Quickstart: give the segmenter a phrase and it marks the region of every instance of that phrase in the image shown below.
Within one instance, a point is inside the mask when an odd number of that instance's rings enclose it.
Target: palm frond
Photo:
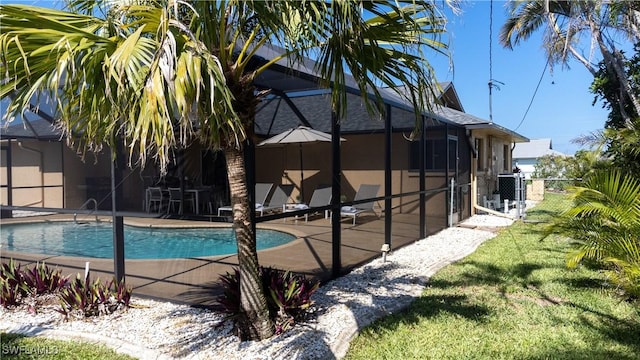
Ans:
[[[617,270],[612,276],[629,289],[639,288],[637,281],[640,277],[634,277],[640,263],[640,181],[629,175],[625,175],[618,171],[610,171],[598,170],[589,175],[582,186],[571,189],[574,206],[560,215],[547,229],[547,233],[557,233],[575,240],[574,249],[567,256],[567,265],[573,268],[585,259],[592,259],[615,265]]]
[[[103,144],[112,146],[120,136],[129,150],[130,161],[145,162],[148,157],[157,158],[162,172],[171,158],[170,149],[179,144],[183,145],[195,137],[195,128],[209,129],[201,138],[211,147],[222,147],[221,142],[234,144],[243,138],[243,133],[234,112],[219,61],[207,51],[206,47],[176,21],[171,9],[156,3],[126,5],[125,9],[113,9],[114,13],[128,11],[129,21],[110,23],[121,25],[110,34],[103,31],[107,27],[104,20],[87,15],[73,15],[57,10],[18,6],[2,6],[3,33],[0,37],[0,44],[3,50],[0,64],[4,79],[0,87],[0,96],[12,96],[13,100],[7,110],[8,116],[14,116],[27,109],[27,104],[42,94],[46,94],[55,101],[60,128],[68,135],[67,140],[82,150],[99,150]],[[176,71],[190,78],[182,78],[176,83]]]
[[[501,28],[499,35],[499,42],[506,47],[511,48],[526,40],[546,23],[547,19],[545,6],[543,1],[526,1],[520,2],[514,1],[509,3],[509,16]]]
[[[311,18],[315,20],[312,33],[313,38],[299,40],[308,43],[316,44],[313,51],[317,54],[318,71],[326,81],[325,85],[333,87],[332,103],[339,116],[344,116],[347,92],[344,90],[348,83],[344,74],[351,74],[369,113],[376,114],[384,112],[378,87],[390,87],[402,97],[408,99],[413,104],[417,115],[433,106],[437,80],[427,60],[427,51],[448,55],[446,44],[439,39],[445,32],[445,21],[431,2],[425,1],[391,3],[384,1],[372,1],[362,3],[350,2],[333,2],[326,9],[326,13],[320,13],[312,9],[301,7],[297,9],[301,14],[298,18],[305,19]],[[408,94],[396,88],[400,85],[407,85]],[[365,20],[363,14],[373,14]]]

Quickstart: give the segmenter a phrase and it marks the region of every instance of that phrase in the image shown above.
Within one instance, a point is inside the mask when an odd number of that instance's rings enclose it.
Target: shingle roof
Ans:
[[[53,127],[48,121],[41,119],[33,121],[29,121],[29,123],[25,123],[19,122],[9,126],[4,126],[0,128],[0,138],[4,140],[7,139],[29,139],[52,140],[61,140],[61,132]]]
[[[31,108],[24,111],[24,114],[17,115],[10,123],[3,123],[0,126],[0,138],[5,139],[23,139],[32,138],[46,140],[59,140],[62,133],[51,125],[54,119],[51,115],[52,109],[49,101],[44,100],[39,104],[35,105],[31,104]],[[6,114],[6,110],[11,99],[5,98],[0,101],[0,115],[3,121],[8,121],[4,117]]]
[[[562,153],[552,149],[552,142],[550,138],[543,138],[541,139],[532,139],[528,142],[521,143],[517,143],[514,148],[512,154],[513,159],[533,159],[541,157],[546,155],[563,156],[567,156]]]
[[[301,125],[305,125],[286,102],[274,97],[263,102],[256,115],[256,134],[264,136],[271,136]],[[325,132],[331,132],[331,107],[329,94],[317,94],[296,97],[292,97],[291,101],[297,108],[312,128]],[[378,116],[370,116],[359,96],[350,93],[347,97],[347,110],[346,117],[341,123],[341,132],[345,134],[352,133],[364,133],[384,131],[384,121]],[[491,128],[511,135],[519,141],[527,141],[525,137],[510,130],[475,116],[453,109],[445,107],[434,108],[431,114],[432,121],[457,125],[470,128]],[[395,131],[412,131],[415,126],[415,117],[413,112],[398,108],[392,106],[392,126]],[[391,103],[408,103],[403,99],[392,90],[384,88],[380,89],[383,96]]]

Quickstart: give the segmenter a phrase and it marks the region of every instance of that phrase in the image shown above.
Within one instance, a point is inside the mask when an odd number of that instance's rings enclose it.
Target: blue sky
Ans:
[[[593,78],[583,65],[574,60],[569,61],[570,70],[557,65],[551,74],[548,68],[545,72],[528,114],[523,118],[545,67],[546,59],[542,48],[541,34],[536,34],[528,41],[517,46],[512,50],[502,48],[498,41],[499,32],[506,19],[505,1],[493,1],[493,44],[492,48],[493,78],[503,83],[499,90],[493,89],[492,97],[493,121],[531,139],[551,138],[554,149],[567,154],[572,154],[581,147],[570,142],[576,137],[603,128],[608,112],[598,103],[592,107],[594,96],[588,90]],[[454,71],[450,72],[446,60],[433,59],[439,81],[453,81],[454,85],[466,112],[485,119],[489,119],[489,27],[490,1],[467,1],[462,5],[463,13],[457,16],[448,15],[449,22],[447,26],[450,38],[450,49],[453,55]]]

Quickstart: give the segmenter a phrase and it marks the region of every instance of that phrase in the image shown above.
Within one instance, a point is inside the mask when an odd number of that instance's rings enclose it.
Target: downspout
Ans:
[[[43,170],[44,166],[44,155],[42,151],[32,148],[23,145],[22,141],[18,141],[18,147],[26,151],[38,154],[40,158],[40,172],[41,184],[40,188],[41,196],[40,200],[32,203],[26,204],[26,206],[30,206],[39,203],[44,207],[44,200],[45,192],[44,185],[45,187],[44,172]]]
[[[491,179],[489,180],[493,183],[488,188],[486,188],[492,192],[497,189],[497,178],[496,176],[494,180],[494,172],[495,174],[494,167],[495,164],[494,159],[495,155],[493,145],[493,136],[489,134],[488,139],[488,144],[489,162],[488,167],[490,170]]]
[[[471,193],[471,210],[470,214],[471,216],[475,215],[476,211],[475,206],[479,204],[477,203],[478,197],[478,192],[477,173],[479,157],[479,153],[474,141],[472,131],[466,128],[466,136],[468,144],[472,151],[471,167],[470,171]]]
[[[513,220],[515,220],[515,218],[509,214],[508,213],[504,213],[478,205],[479,204],[474,204],[474,208],[477,210],[496,216],[506,218]]]

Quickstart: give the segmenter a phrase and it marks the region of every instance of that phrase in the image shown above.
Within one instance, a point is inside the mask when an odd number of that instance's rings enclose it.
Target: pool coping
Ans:
[[[147,228],[174,228],[178,229],[185,228],[224,228],[233,227],[232,223],[207,222],[194,220],[172,219],[164,219],[136,217],[124,217],[123,220],[124,225]],[[73,216],[69,215],[58,215],[54,218],[48,218],[52,215],[37,216],[18,218],[3,218],[0,224],[5,224],[7,225],[20,224],[59,222],[73,222]],[[290,227],[285,224],[281,225],[270,223],[260,223],[256,225],[257,228],[275,230],[289,233],[297,237],[297,238],[307,236],[307,233]],[[78,218],[76,222],[98,222],[112,223],[112,217],[99,216],[97,221],[95,217],[88,219],[86,217]],[[158,223],[163,220],[166,223]]]

